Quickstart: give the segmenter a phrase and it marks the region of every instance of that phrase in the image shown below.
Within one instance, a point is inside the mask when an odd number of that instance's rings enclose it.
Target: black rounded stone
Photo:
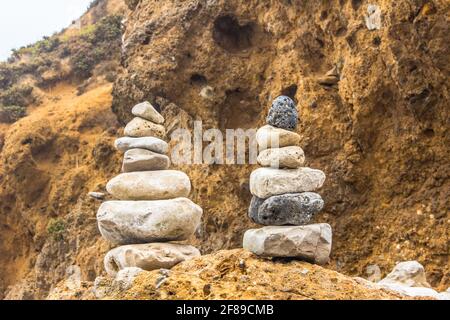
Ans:
[[[275,127],[284,129],[293,131],[292,130],[296,129],[298,122],[298,114],[296,106],[293,100],[286,96],[278,96],[273,102],[268,115],[266,119],[267,124],[271,125]]]
[[[278,195],[263,199],[253,196],[248,213],[251,220],[256,223],[263,225],[272,225],[276,226],[285,225],[304,225],[310,222],[313,216],[322,210],[324,203],[320,195],[312,192],[305,192],[303,193],[298,193]]]

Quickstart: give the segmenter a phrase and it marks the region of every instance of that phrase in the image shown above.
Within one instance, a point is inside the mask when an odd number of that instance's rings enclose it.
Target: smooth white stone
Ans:
[[[266,125],[257,130],[256,136],[256,140],[260,150],[264,150],[270,148],[279,148],[289,146],[295,146],[299,145],[301,138],[297,133],[283,129],[274,127],[270,125]]]
[[[191,185],[189,177],[184,172],[173,170],[159,170],[157,171],[149,171],[122,173],[108,182],[106,188],[109,193],[118,199],[123,200],[156,200],[171,199],[179,197],[187,197],[191,190]]]
[[[297,146],[289,146],[287,147],[266,149],[259,153],[257,160],[260,165],[265,167],[282,168],[297,168],[301,167],[304,163],[305,159],[305,155],[303,149]]]
[[[185,240],[190,237],[194,233],[201,223],[202,209],[190,200],[186,198],[176,198],[178,199],[149,201],[108,201],[103,203],[100,207],[97,214],[97,218],[99,229],[103,237],[114,244],[129,244],[157,242],[176,240]]]
[[[122,172],[148,171],[159,170],[167,170],[170,165],[170,160],[168,156],[144,149],[131,149],[125,152],[122,167]]]
[[[163,124],[165,120],[163,116],[154,108],[152,104],[146,101],[145,101],[134,106],[132,110],[132,114],[136,116],[140,117],[153,122],[157,124]]]
[[[431,288],[430,284],[427,281],[424,267],[420,263],[416,261],[405,261],[397,264],[391,272],[385,278],[378,282],[380,284],[394,284],[403,285],[411,287],[426,287]]]
[[[297,193],[314,191],[322,186],[325,180],[325,175],[322,171],[304,167],[306,168],[290,169],[258,168],[252,172],[250,178],[250,192],[257,197],[264,199],[275,195],[279,195],[287,193]]]
[[[115,146],[119,151],[126,152],[127,150],[139,148],[149,150],[157,153],[164,154],[168,154],[168,146],[167,142],[155,137],[142,137],[138,138],[128,137],[123,137],[115,140]]]

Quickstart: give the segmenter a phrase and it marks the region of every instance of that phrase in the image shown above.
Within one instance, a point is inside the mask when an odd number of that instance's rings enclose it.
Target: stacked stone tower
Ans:
[[[135,118],[126,125],[124,132],[126,137],[119,138],[115,144],[116,148],[125,153],[122,168],[123,173],[109,181],[106,188],[109,193],[118,200],[105,202],[100,206],[97,216],[99,229],[103,237],[118,247],[108,252],[104,261],[106,271],[110,276],[115,276],[117,272],[125,268],[136,267],[146,270],[150,270],[162,268],[170,268],[182,261],[201,254],[194,246],[170,242],[186,240],[194,233],[201,221],[202,209],[197,205],[187,198],[191,189],[191,183],[189,177],[183,172],[168,169],[171,164],[168,155],[168,144],[163,140],[165,135],[164,119],[149,102],[144,102],[135,106],[132,111]]]
[[[256,138],[260,152],[258,156],[258,163],[264,168],[259,168],[252,172],[250,179],[250,190],[253,196],[249,210],[249,216],[252,221],[265,227],[246,231],[243,242],[244,248],[260,256],[273,257],[286,257],[302,259],[319,264],[323,264],[328,262],[331,249],[332,233],[330,225],[324,223],[308,225],[313,216],[323,208],[324,202],[319,194],[312,192],[321,187],[325,180],[325,175],[322,171],[303,167],[305,159],[304,153],[300,146],[300,136],[293,131],[298,125],[298,113],[294,102],[289,97],[281,96],[274,100],[267,118],[267,125],[257,131]],[[272,147],[274,141],[276,148]]]

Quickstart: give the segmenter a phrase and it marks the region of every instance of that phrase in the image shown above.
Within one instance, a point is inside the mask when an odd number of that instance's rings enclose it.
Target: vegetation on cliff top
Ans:
[[[37,97],[33,93],[33,86],[42,87],[48,87],[61,80],[80,82],[92,76],[96,67],[101,63],[117,60],[120,53],[121,25],[122,16],[118,14],[112,14],[101,19],[94,24],[85,26],[76,33],[67,35],[63,32],[47,37],[33,44],[14,50],[7,62],[0,63],[0,107],[1,113],[0,122],[10,123],[25,115],[24,108],[37,101]],[[113,77],[106,77],[109,82]]]

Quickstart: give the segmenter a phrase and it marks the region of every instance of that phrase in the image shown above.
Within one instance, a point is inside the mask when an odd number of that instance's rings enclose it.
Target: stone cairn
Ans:
[[[332,235],[331,225],[323,223],[307,225],[314,215],[322,210],[324,203],[320,195],[312,192],[321,187],[325,180],[325,174],[321,171],[302,166],[305,160],[304,150],[299,146],[300,136],[293,131],[298,125],[298,115],[295,103],[288,97],[280,95],[273,103],[266,120],[268,124],[257,131],[256,138],[260,152],[257,159],[258,163],[263,167],[252,171],[250,178],[250,190],[253,196],[249,209],[249,216],[252,221],[265,227],[247,230],[244,235],[243,247],[257,255],[268,257],[285,257],[301,259],[319,264],[324,264],[328,262],[331,249]],[[270,148],[271,144],[278,140],[277,148]]]
[[[170,242],[187,240],[195,231],[201,223],[202,209],[197,205],[187,198],[191,190],[191,183],[189,177],[181,171],[169,170],[170,160],[168,156],[168,144],[163,140],[165,135],[164,119],[149,102],[144,102],[135,106],[132,111],[135,118],[125,126],[124,132],[126,136],[116,140],[115,147],[124,153],[122,173],[108,182],[106,189],[117,200],[104,202],[100,207],[97,214],[99,230],[104,238],[118,247],[108,252],[104,260],[105,269],[109,275],[114,277],[120,271],[126,268],[140,268],[144,270],[150,270],[163,268],[168,269],[185,260],[200,255],[200,251],[193,246]]]

